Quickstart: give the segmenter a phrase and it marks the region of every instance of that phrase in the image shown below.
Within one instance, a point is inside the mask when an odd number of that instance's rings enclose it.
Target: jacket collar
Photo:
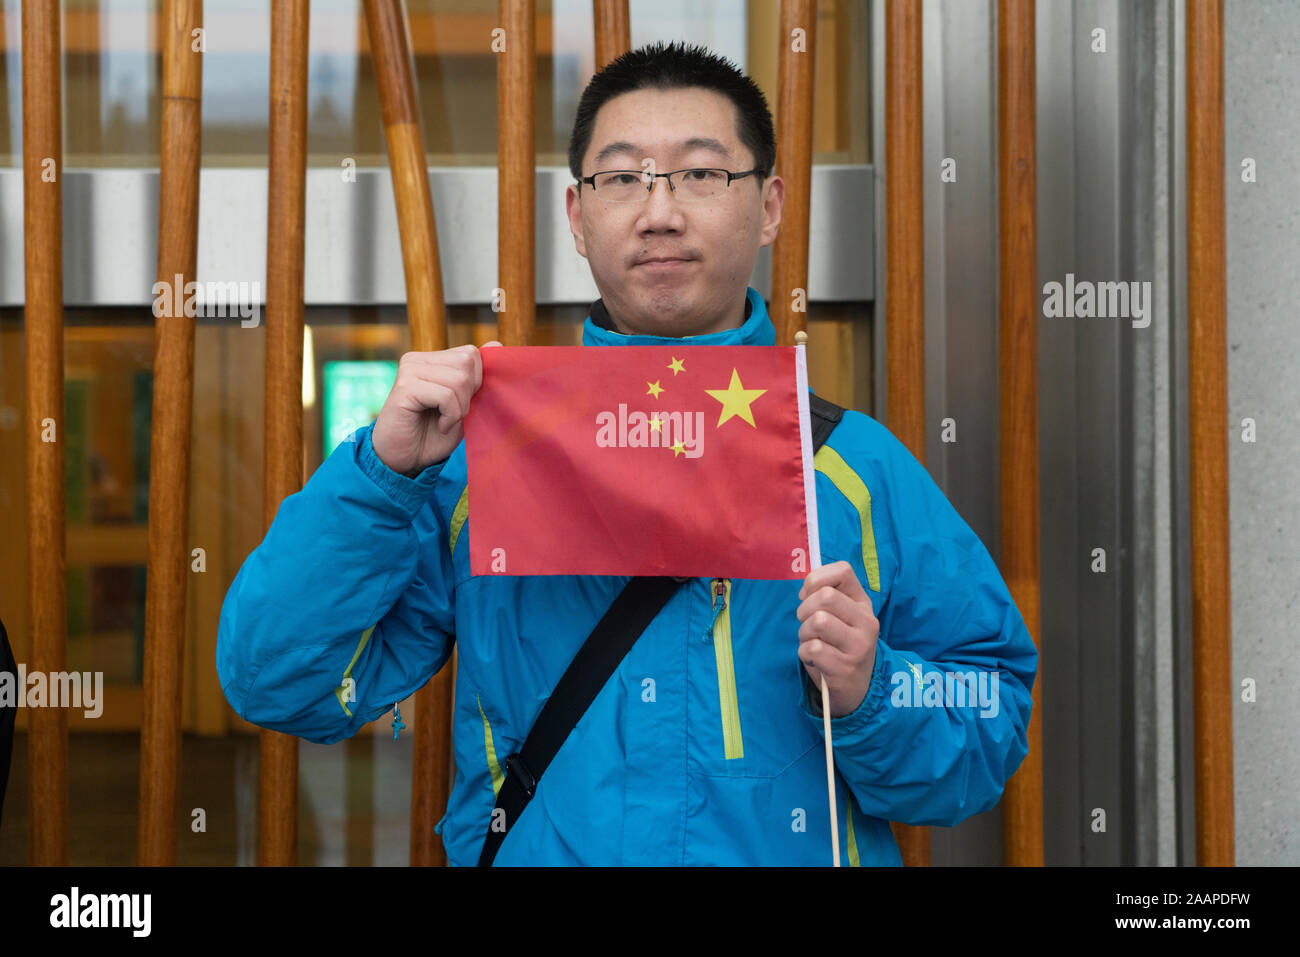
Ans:
[[[602,300],[598,299],[592,305],[584,324],[582,341],[585,346],[627,345],[775,345],[775,331],[762,297],[751,287],[747,287],[745,320],[739,327],[702,335],[679,337],[642,334],[626,335],[615,330]]]

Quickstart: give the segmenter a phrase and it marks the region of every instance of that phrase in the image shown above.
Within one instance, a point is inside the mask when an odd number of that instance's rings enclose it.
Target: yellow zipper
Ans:
[[[743,758],[743,744],[738,706],[731,638],[730,606],[731,602],[731,580],[722,578],[714,578],[711,584],[713,602],[712,607],[715,612],[712,633],[718,677],[719,697],[725,757],[729,760]],[[721,609],[717,607],[721,598]]]

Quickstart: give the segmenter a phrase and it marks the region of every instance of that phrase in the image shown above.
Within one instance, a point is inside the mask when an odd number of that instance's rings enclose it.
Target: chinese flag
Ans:
[[[483,379],[465,420],[471,574],[543,575],[576,574],[803,579],[809,570],[809,514],[815,526],[806,373],[798,347],[738,346],[502,347],[482,350]]]

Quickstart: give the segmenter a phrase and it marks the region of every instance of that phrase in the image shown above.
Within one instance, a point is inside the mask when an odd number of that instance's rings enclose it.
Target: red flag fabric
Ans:
[[[577,574],[802,579],[810,569],[806,485],[811,495],[811,459],[807,412],[806,376],[795,347],[743,346],[499,347],[482,351],[483,379],[464,421],[468,476],[468,529],[471,574],[544,575]]]

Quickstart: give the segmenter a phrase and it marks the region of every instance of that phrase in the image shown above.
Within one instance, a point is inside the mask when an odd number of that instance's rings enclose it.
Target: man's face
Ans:
[[[756,174],[732,182],[715,198],[687,202],[670,190],[666,179],[660,177],[642,203],[609,203],[588,185],[567,187],[566,208],[578,252],[588,259],[596,285],[616,327],[624,333],[675,336],[700,335],[737,327],[743,322],[746,290],[760,247],[773,243],[779,227],[784,188],[781,178],[770,177],[759,186]],[[700,87],[669,90],[640,89],[613,98],[600,107],[581,171],[584,176],[612,169],[659,172],[708,167],[738,172],[754,168],[754,155],[738,140],[735,105],[724,95]],[[676,256],[686,261],[653,265],[644,259]],[[690,144],[689,140],[711,140],[717,145]]]

